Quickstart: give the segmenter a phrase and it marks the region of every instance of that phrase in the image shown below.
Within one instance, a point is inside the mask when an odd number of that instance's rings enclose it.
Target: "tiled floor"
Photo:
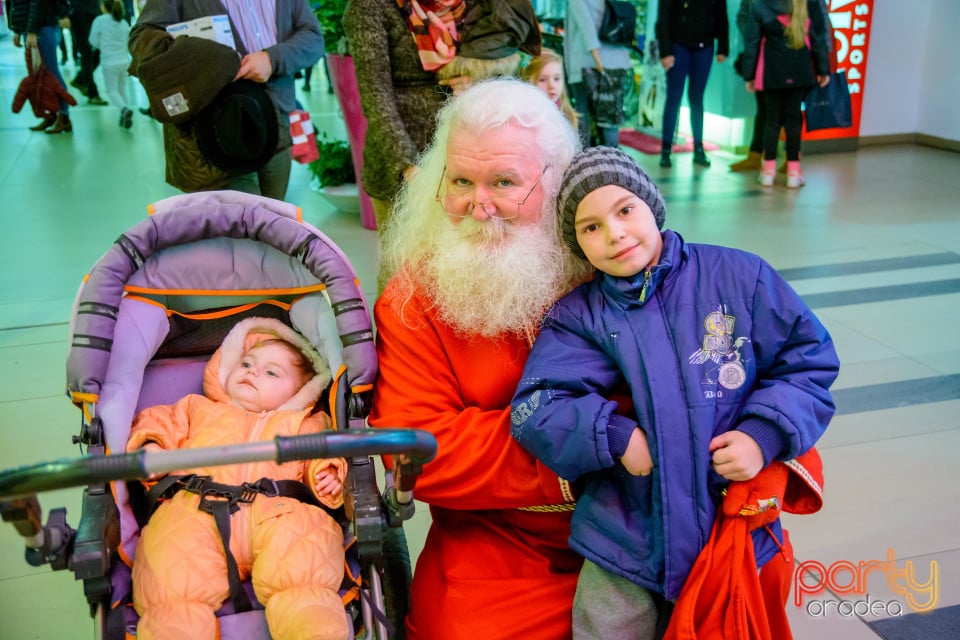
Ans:
[[[960,444],[960,349],[955,323],[960,307],[960,155],[921,147],[866,147],[855,153],[811,156],[804,163],[808,186],[798,191],[758,188],[752,176],[728,173],[730,155],[715,151],[710,170],[694,169],[687,156],[677,155],[672,171],[660,170],[655,156],[640,157],[668,198],[668,224],[690,240],[730,245],[759,253],[781,270],[814,307],[833,335],[843,364],[836,388],[839,414],[820,443],[827,481],[825,509],[810,517],[787,517],[799,562],[835,563],[885,560],[890,549],[898,570],[913,562],[920,582],[930,577],[930,562],[937,562],[937,608],[960,604],[960,489],[955,477]],[[74,133],[54,136],[27,131],[35,118],[0,108],[0,348],[0,469],[77,454],[70,440],[80,420],[63,391],[67,325],[73,297],[84,273],[121,232],[144,217],[146,204],[176,193],[163,183],[163,155],[159,124],[137,114],[132,130],[118,128],[116,109],[82,105],[72,110]],[[31,568],[22,559],[22,543],[10,526],[0,528],[0,638],[89,638],[94,635],[81,589],[70,573]],[[305,218],[330,236],[350,257],[372,301],[376,269],[376,233],[361,227],[358,215],[336,211],[310,188],[306,169],[295,164],[287,200],[302,206]],[[864,623],[874,619],[839,614],[835,602],[864,600],[864,593],[839,593],[808,595],[802,607],[789,606],[796,639],[869,639],[879,637]],[[319,73],[312,93],[300,95],[319,127],[335,137],[345,137],[343,123]],[[23,71],[23,61],[8,39],[0,39],[0,105],[10,104]],[[906,595],[894,591],[876,571],[863,584],[872,601],[900,601],[908,614]],[[66,506],[73,525],[79,517],[79,491],[57,491],[39,496],[44,507]],[[421,548],[427,517],[423,509],[407,529],[413,555]],[[812,615],[812,601],[834,601],[826,616]],[[832,585],[842,590],[852,576],[842,571],[834,573]]]

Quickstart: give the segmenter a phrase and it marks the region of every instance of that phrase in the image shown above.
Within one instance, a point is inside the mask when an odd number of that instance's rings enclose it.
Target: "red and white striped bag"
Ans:
[[[293,145],[291,149],[293,159],[302,164],[307,164],[320,158],[313,125],[308,112],[299,109],[292,111],[289,115]]]

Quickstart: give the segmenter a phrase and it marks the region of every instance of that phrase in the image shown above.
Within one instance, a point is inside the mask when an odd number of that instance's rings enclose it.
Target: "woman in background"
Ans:
[[[130,26],[125,19],[125,10],[121,0],[104,0],[101,5],[102,15],[95,18],[91,26],[89,40],[91,47],[100,51],[100,62],[104,78],[104,83],[110,102],[120,110],[119,123],[121,127],[128,129],[132,126],[132,111],[129,104],[127,89],[127,70],[130,60],[127,44],[129,38]]]
[[[446,100],[446,92],[439,86],[436,71],[454,56],[450,51],[439,52],[429,49],[430,38],[418,37],[421,27],[410,0],[401,7],[396,0],[348,0],[343,18],[343,25],[355,67],[362,108],[367,124],[361,179],[364,189],[371,199],[379,230],[384,227],[394,197],[414,169],[419,153],[426,147],[434,134],[436,113]],[[432,26],[448,30],[448,34],[456,34],[456,23],[463,15],[465,4],[460,0],[449,2],[422,0],[419,4],[423,9],[439,13],[442,24]],[[390,276],[382,268],[378,276],[378,292],[382,290]]]
[[[787,175],[786,187],[799,189],[804,183],[800,167],[800,156],[802,121],[802,102],[807,91],[816,84],[824,87],[830,80],[830,46],[824,4],[819,0],[754,0],[742,27],[744,43],[743,73],[748,91],[762,90],[764,94],[765,121],[763,139],[763,164],[758,179],[761,186],[772,186],[776,175],[776,154],[780,128],[784,129],[786,137]]]
[[[579,117],[579,132],[583,146],[590,146],[593,142],[606,146],[617,147],[619,143],[619,125],[624,119],[622,105],[624,83],[633,82],[632,63],[627,46],[600,41],[598,33],[605,7],[605,0],[569,0],[564,26],[565,31],[563,56],[572,100]],[[592,135],[595,126],[596,136]]]
[[[566,90],[563,66],[563,58],[555,52],[549,49],[543,49],[541,55],[531,58],[521,73],[521,79],[536,85],[546,93],[571,123],[574,129],[578,128],[578,116],[570,102]]]
[[[662,65],[667,73],[667,95],[663,118],[660,167],[672,167],[671,156],[681,100],[689,77],[688,99],[690,104],[691,128],[694,140],[693,163],[708,168],[710,164],[703,145],[704,94],[715,51],[717,63],[723,63],[729,52],[729,27],[725,0],[659,0],[656,27],[656,33]]]

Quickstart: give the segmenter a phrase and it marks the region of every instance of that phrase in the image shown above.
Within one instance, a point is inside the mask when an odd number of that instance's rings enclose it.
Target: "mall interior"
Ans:
[[[743,156],[743,139],[750,127],[749,96],[728,65],[715,65],[708,91],[707,141],[715,144],[710,168],[695,167],[688,154],[675,154],[672,169],[658,167],[658,158],[625,146],[661,187],[667,204],[667,223],[688,241],[726,245],[757,253],[777,268],[818,315],[832,335],[842,366],[833,391],[838,412],[818,445],[824,464],[824,508],[814,515],[784,517],[794,545],[800,583],[787,606],[797,640],[913,640],[960,637],[960,485],[953,474],[960,466],[960,338],[951,318],[960,318],[960,93],[946,62],[960,19],[960,4],[950,0],[833,0],[829,2],[834,25],[866,21],[854,61],[859,77],[851,83],[858,110],[856,129],[811,146],[802,161],[807,185],[800,189],[760,188],[754,174],[730,172],[728,166]],[[179,193],[165,183],[161,125],[138,112],[130,129],[121,128],[115,107],[88,105],[82,95],[72,112],[73,132],[53,136],[28,130],[37,121],[27,108],[15,115],[8,107],[24,74],[23,50],[14,48],[9,32],[0,31],[0,326],[0,469],[79,455],[72,440],[81,419],[63,390],[72,302],[85,273],[123,231],[145,218],[149,204]],[[95,638],[82,586],[70,572],[31,567],[24,561],[22,539],[4,522],[0,529],[0,638]],[[354,200],[338,208],[314,188],[308,168],[294,162],[287,199],[348,255],[371,305],[376,297],[377,232],[365,225]],[[331,139],[347,139],[347,127],[336,95],[328,92],[322,63],[315,69],[310,93],[298,82],[298,97],[319,131]],[[65,507],[74,526],[80,514],[79,489],[61,489],[39,495],[43,508]],[[423,504],[406,527],[412,557],[421,550],[430,515]],[[78,69],[68,61],[62,69],[69,79]],[[131,80],[131,91],[146,105],[141,89]],[[802,572],[818,565],[826,576]],[[540,3],[543,12],[565,3]],[[640,127],[634,116],[623,128]]]

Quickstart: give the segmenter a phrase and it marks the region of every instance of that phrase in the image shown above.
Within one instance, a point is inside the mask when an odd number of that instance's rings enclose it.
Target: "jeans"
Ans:
[[[225,188],[281,200],[285,198],[290,176],[292,159],[290,147],[286,147],[277,152],[266,164],[257,171],[235,177]]]
[[[669,153],[673,145],[681,101],[688,76],[690,81],[687,90],[690,107],[691,128],[693,135],[695,148],[700,149],[703,143],[704,94],[715,51],[713,45],[700,49],[691,49],[675,43],[674,48],[675,63],[667,72],[667,95],[663,119],[662,142],[663,151]]]
[[[62,37],[60,27],[57,25],[42,26],[37,33],[38,46],[42,60],[47,69],[51,72],[61,85],[66,89],[66,84],[63,79],[59,67],[57,55],[60,41]],[[61,98],[59,98],[59,113],[66,114],[69,112],[69,105]]]

